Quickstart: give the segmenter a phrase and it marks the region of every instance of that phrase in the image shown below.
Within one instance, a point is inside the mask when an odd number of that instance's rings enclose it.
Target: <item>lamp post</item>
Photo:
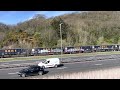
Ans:
[[[61,62],[62,60],[62,37],[61,26],[63,23],[58,24],[60,25],[60,31],[61,43]]]

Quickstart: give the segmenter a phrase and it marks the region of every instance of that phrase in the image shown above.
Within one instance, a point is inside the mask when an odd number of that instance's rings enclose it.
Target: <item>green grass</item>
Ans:
[[[45,56],[33,56],[25,57],[21,57],[7,58],[0,58],[0,62],[10,61],[23,60],[36,60],[40,59],[53,58],[58,57],[56,58],[61,58],[61,55],[49,55]],[[90,56],[103,55],[107,55],[116,54],[120,54],[120,51],[114,51],[110,52],[100,52],[86,53],[72,54],[64,54],[63,53],[62,58],[69,57],[75,57],[86,56]]]

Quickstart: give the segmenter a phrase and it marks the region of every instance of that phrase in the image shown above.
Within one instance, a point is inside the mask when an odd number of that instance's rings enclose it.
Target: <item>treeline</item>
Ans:
[[[34,18],[27,21],[19,23],[16,25],[15,26],[11,25],[6,25],[2,23],[0,23],[0,48],[24,48],[43,47],[49,47],[47,48],[56,47],[60,47],[60,28],[59,24],[62,23],[62,29],[61,27],[62,32],[63,46],[74,46],[89,45],[93,45],[112,44],[119,44],[120,42],[120,12],[118,11],[91,11],[87,12],[83,12],[79,13],[76,12],[71,14],[67,14],[60,16],[49,18],[48,19],[43,15],[38,14],[33,17]]]

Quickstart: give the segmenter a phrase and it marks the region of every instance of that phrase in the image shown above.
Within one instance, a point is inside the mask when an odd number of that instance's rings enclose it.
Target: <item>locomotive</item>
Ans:
[[[16,49],[1,49],[0,52],[0,57],[11,57],[15,56],[13,57],[18,56],[16,57],[23,56],[28,56],[29,55],[28,51],[30,50],[26,49],[18,48]]]

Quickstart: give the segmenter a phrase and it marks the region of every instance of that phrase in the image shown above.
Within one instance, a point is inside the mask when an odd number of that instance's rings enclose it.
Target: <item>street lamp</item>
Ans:
[[[58,24],[60,25],[60,31],[61,43],[61,62],[62,60],[62,37],[61,26],[63,23]]]

